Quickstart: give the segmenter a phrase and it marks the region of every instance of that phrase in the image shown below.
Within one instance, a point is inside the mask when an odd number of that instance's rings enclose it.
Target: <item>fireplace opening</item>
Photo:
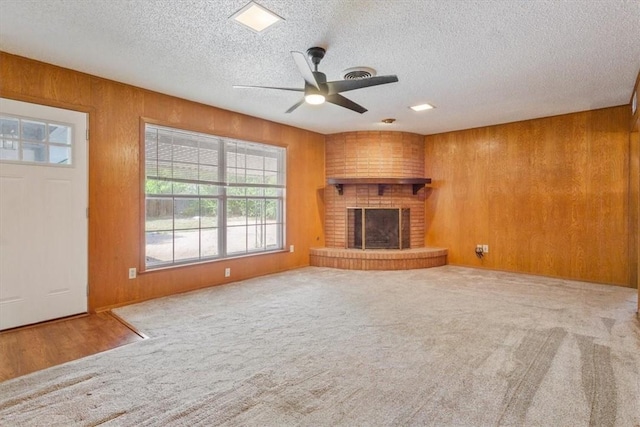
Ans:
[[[355,208],[347,208],[347,247],[354,249],[405,249],[410,248],[410,208],[381,208],[357,207]]]

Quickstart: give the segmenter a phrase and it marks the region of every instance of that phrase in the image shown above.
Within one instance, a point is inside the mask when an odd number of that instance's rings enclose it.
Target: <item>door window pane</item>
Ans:
[[[14,140],[2,140],[2,143],[0,147],[0,159],[5,160],[17,161],[20,160],[19,153],[19,142]]]
[[[47,140],[46,135],[46,124],[42,122],[31,121],[27,120],[22,120],[22,136],[24,140],[36,141],[43,142]]]
[[[69,126],[57,124],[49,124],[48,127],[49,133],[48,140],[52,143],[67,144],[67,145],[71,144],[71,138],[72,128]]]
[[[22,160],[29,162],[47,162],[47,148],[45,144],[28,143],[23,143]]]
[[[49,148],[49,153],[50,163],[57,164],[71,164],[71,151],[70,147],[50,145]]]
[[[4,117],[0,117],[0,136],[5,139],[19,139],[19,120],[16,118]]]

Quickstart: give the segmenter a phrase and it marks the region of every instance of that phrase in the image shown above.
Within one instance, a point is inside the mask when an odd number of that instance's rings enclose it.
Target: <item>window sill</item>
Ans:
[[[269,251],[265,251],[242,254],[230,256],[223,258],[215,258],[197,261],[188,261],[183,263],[167,265],[163,265],[156,267],[148,267],[138,272],[139,275],[177,269],[181,268],[199,266],[206,264],[237,260],[240,259],[266,255],[270,255],[282,253],[289,253],[290,251],[286,248],[277,249]]]

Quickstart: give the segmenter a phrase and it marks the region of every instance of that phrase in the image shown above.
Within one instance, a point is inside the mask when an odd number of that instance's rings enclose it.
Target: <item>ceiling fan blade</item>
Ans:
[[[398,82],[398,79],[396,75],[390,75],[386,76],[379,76],[361,79],[348,80],[344,80],[328,82],[326,84],[328,88],[328,93],[333,94],[367,87],[385,84],[389,83]]]
[[[326,97],[326,101],[340,106],[362,114],[368,110],[360,105],[339,94],[331,94]]]
[[[291,53],[298,69],[300,72],[306,83],[314,87],[319,90],[319,85],[308,62],[307,61],[305,55],[301,52],[291,51]]]
[[[239,89],[248,88],[271,89],[300,92],[304,92],[304,89],[294,88],[274,87],[264,86],[260,86],[240,85],[233,85],[233,88],[241,88]]]
[[[303,97],[301,100],[289,108],[285,113],[290,113],[292,112],[305,102],[305,100]]]

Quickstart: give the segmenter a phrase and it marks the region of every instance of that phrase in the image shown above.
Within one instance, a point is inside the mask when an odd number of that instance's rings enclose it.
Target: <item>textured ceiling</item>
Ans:
[[[259,35],[227,19],[249,0],[0,0],[0,46],[1,50],[175,96],[327,134],[343,131],[389,129],[429,134],[619,105],[628,103],[640,65],[640,0],[574,0],[570,1],[514,0],[258,0],[261,4],[286,19]],[[400,82],[344,93],[370,110],[361,115],[328,103],[320,106],[303,105],[291,114],[283,113],[300,98],[298,93],[264,90],[232,89],[233,84],[304,87],[290,53],[318,45],[328,49],[320,68],[330,80],[338,80],[343,69],[356,66],[370,66],[380,75],[396,74]],[[425,101],[438,107],[434,110],[417,113],[407,107]],[[390,117],[398,119],[393,125],[381,125],[379,120]]]

